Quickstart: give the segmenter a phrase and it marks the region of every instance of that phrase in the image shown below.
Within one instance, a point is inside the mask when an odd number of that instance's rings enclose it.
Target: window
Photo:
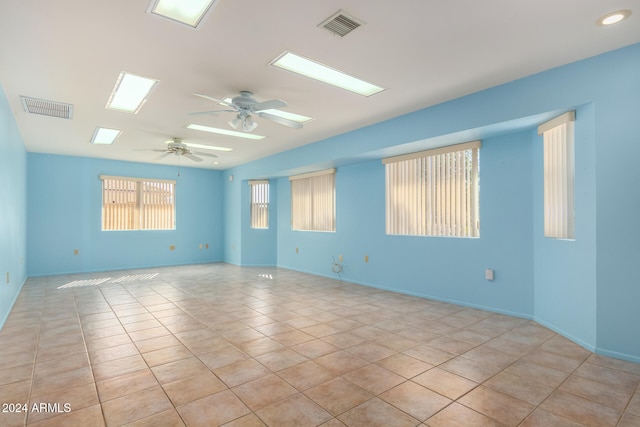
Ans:
[[[386,174],[386,233],[393,235],[446,236],[455,237],[479,237],[479,158],[480,140],[461,144],[400,156],[384,159]]]
[[[250,180],[249,183],[251,190],[251,228],[260,229],[267,229],[269,226],[269,181],[265,180]]]
[[[538,134],[543,136],[544,152],[544,235],[547,237],[563,239],[575,239],[574,184],[574,131],[575,111],[570,111],[539,126]]]
[[[293,230],[314,231],[335,231],[335,169],[331,169],[312,173],[289,177],[291,184],[291,222]]]
[[[175,181],[138,178],[103,176],[99,176],[102,181],[102,230],[170,230],[175,229]]]

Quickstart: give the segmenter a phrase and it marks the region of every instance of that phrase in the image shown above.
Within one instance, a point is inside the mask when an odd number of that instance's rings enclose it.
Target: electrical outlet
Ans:
[[[6,283],[9,284],[10,282],[10,274],[8,271],[6,274]]]
[[[295,250],[296,252],[297,255],[299,253],[299,249],[297,246]]]
[[[199,244],[199,249],[203,249],[203,244]]]
[[[205,248],[208,249],[209,248],[209,244],[207,244],[209,243],[205,244]]]
[[[339,262],[343,262],[343,255],[339,255]]]
[[[370,256],[366,255],[364,257],[364,262],[367,263],[369,262],[369,257]]]
[[[170,245],[169,249],[172,251],[175,250],[175,245]]]
[[[74,249],[74,255],[78,255],[79,254],[79,250],[78,249]]]

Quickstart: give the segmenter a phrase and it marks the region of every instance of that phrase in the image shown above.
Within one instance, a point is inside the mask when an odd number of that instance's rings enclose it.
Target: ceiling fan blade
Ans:
[[[188,158],[194,161],[199,162],[203,161],[204,160],[190,153],[187,153],[183,155],[183,156]]]
[[[218,158],[218,156],[214,154],[207,153],[201,152],[193,152],[193,154],[196,154],[200,156],[204,156],[209,157]]]
[[[258,116],[286,126],[294,128],[299,129],[303,127],[302,123],[297,122],[292,120],[281,117],[268,113],[262,112],[258,112]]]
[[[207,95],[196,93],[194,93],[194,95],[199,97],[213,101],[221,105],[222,105],[234,108],[234,111],[237,111],[237,108],[232,104],[230,104],[221,99],[214,98]]]
[[[159,156],[155,158],[155,160],[159,160],[163,159],[168,156],[174,154],[171,152],[165,152],[164,154]],[[152,150],[155,151],[166,151],[164,150]]]
[[[268,101],[259,102],[251,106],[252,111],[257,111],[255,112],[271,109],[275,109],[287,107],[289,105],[285,101],[277,99]]]
[[[236,110],[213,110],[211,111],[192,112],[186,114],[188,115],[215,115],[216,113],[227,112],[236,112]]]

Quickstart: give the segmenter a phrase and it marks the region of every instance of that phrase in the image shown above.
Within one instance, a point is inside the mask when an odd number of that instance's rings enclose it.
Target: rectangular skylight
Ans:
[[[137,113],[140,109],[153,89],[159,81],[154,79],[147,78],[131,74],[125,72],[121,72],[107,103],[106,108],[133,113]]]
[[[95,131],[91,140],[91,144],[112,144],[117,138],[121,134],[121,130],[106,128],[98,127]]]
[[[243,138],[256,140],[260,140],[265,138],[265,136],[254,134],[239,132],[223,129],[194,124],[189,124],[186,128],[191,129],[198,130],[213,133]]]
[[[171,19],[190,26],[194,28],[198,26],[204,16],[207,12],[217,0],[153,0],[150,9],[152,13]]]
[[[233,148],[214,146],[201,144],[189,143],[185,142],[185,143],[188,147],[204,149],[208,149],[210,150],[228,152],[233,150]]]
[[[273,61],[271,65],[300,74],[304,76],[318,80],[364,96],[370,96],[375,94],[384,90],[384,88],[375,85],[354,77],[342,72],[312,60],[298,55],[291,52],[285,52]]]

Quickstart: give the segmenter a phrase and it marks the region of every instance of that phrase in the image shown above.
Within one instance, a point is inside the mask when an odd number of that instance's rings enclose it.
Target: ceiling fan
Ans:
[[[231,127],[235,129],[241,128],[244,132],[251,132],[257,127],[257,123],[253,119],[253,115],[290,127],[298,129],[302,127],[301,123],[268,112],[268,110],[283,108],[289,106],[286,102],[278,99],[262,102],[258,102],[250,91],[241,91],[239,95],[231,99],[231,102],[227,102],[227,99],[218,99],[206,95],[195,93],[194,95],[216,102],[217,104],[230,108],[226,109],[188,113],[193,115],[208,114],[213,114],[221,112],[231,112],[236,113],[236,117],[228,122]]]
[[[194,161],[199,162],[204,160],[197,156],[204,156],[216,158],[219,156],[207,153],[199,152],[193,152],[189,149],[188,145],[183,142],[181,138],[172,138],[172,141],[168,141],[166,149],[155,149],[149,151],[163,152],[164,154],[158,157],[158,160],[164,158],[173,154],[173,155],[186,157]]]

